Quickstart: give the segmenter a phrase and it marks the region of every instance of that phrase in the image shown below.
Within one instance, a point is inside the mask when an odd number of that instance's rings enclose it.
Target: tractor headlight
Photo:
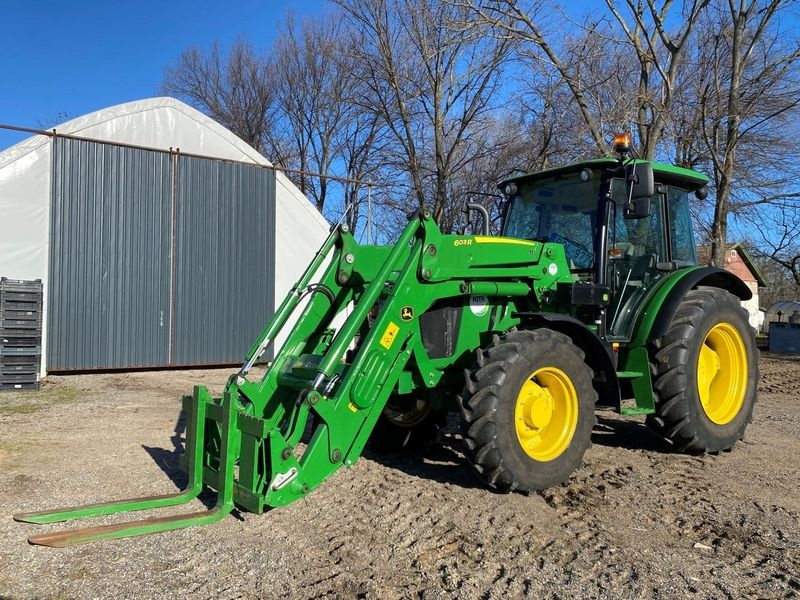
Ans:
[[[514,183],[509,183],[505,185],[504,190],[504,192],[508,198],[516,194],[518,189],[516,184]]]

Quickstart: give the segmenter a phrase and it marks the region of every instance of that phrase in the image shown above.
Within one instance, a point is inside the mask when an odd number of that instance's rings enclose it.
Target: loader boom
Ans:
[[[443,235],[427,211],[414,212],[394,246],[359,245],[345,227],[336,227],[250,349],[241,370],[229,379],[221,398],[212,398],[204,387],[196,388],[193,396],[184,398],[192,423],[182,464],[192,475],[188,491],[167,500],[157,498],[107,503],[98,507],[16,515],[17,520],[41,523],[164,506],[191,500],[199,491],[199,483],[216,490],[221,500],[214,515],[184,516],[184,520],[142,520],[111,529],[97,528],[31,538],[32,543],[65,545],[153,532],[196,524],[230,511],[233,504],[225,499],[231,493],[233,503],[255,513],[290,503],[310,493],[343,465],[350,466],[359,458],[390,395],[399,387],[406,393],[436,388],[457,391],[464,382],[452,375],[471,365],[476,350],[497,334],[518,325],[520,314],[549,299],[558,282],[572,281],[562,246],[512,238]],[[422,323],[433,307],[471,307],[464,312],[444,349],[436,347]],[[260,380],[247,377],[294,311],[302,312]],[[307,443],[300,443],[311,421],[314,429]],[[344,322],[337,330],[332,326],[337,317]]]
[[[317,282],[304,286],[311,295],[291,333],[260,381],[251,382],[241,375],[230,382],[225,391],[239,400],[241,445],[239,476],[233,487],[236,502],[254,513],[293,502],[318,486],[342,465],[351,465],[359,458],[386,403],[402,376],[410,393],[416,388],[438,388],[455,363],[469,366],[476,349],[495,333],[505,331],[520,322],[513,314],[526,307],[536,288],[550,288],[559,280],[569,280],[569,271],[559,246],[506,238],[475,236],[443,236],[427,212],[415,213],[393,247],[361,246],[342,228],[334,232],[329,264]],[[462,305],[475,295],[487,296],[494,310],[465,317],[447,356],[432,356],[427,352],[420,318],[436,303],[451,301]],[[311,418],[315,426],[307,445],[298,444]],[[253,352],[260,352],[274,327],[270,323]],[[341,327],[333,334],[332,322],[342,311],[347,315]],[[210,466],[206,483],[212,486],[218,477]],[[411,360],[415,365],[411,371],[405,369]],[[245,364],[255,359],[252,352]]]

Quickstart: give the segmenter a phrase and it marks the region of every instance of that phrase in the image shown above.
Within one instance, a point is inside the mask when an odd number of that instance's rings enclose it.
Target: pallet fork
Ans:
[[[212,524],[224,518],[234,507],[232,490],[237,413],[230,395],[224,395],[221,405],[213,405],[213,400],[203,388],[196,385],[193,396],[184,396],[183,404],[187,414],[187,425],[185,445],[189,477],[187,487],[178,493],[136,498],[45,511],[14,514],[15,521],[39,524],[46,524],[128,512],[169,507],[186,504],[197,498],[203,488],[202,474],[203,466],[204,427],[209,404],[219,408],[222,449],[217,489],[218,493],[217,501],[214,507],[205,511],[131,521],[115,524],[69,530],[29,537],[30,544],[61,547],[104,540],[155,533],[197,525]]]
[[[330,421],[354,420],[354,407],[348,400],[332,415],[330,398],[324,396],[323,379],[329,396],[332,388],[328,378],[289,381],[290,390],[277,381],[288,363],[297,359],[297,355],[280,354],[260,382],[247,381],[247,375],[306,296],[312,296],[286,344],[290,350],[307,349],[306,339],[325,339],[327,323],[337,312],[332,289],[343,296],[337,300],[352,301],[352,293],[342,292],[337,264],[353,265],[343,256],[356,250],[357,245],[345,226],[336,226],[300,279],[287,296],[250,350],[241,370],[229,380],[221,399],[214,399],[204,386],[195,387],[193,395],[184,397],[183,406],[187,416],[185,452],[180,464],[189,474],[187,487],[178,493],[130,499],[12,515],[17,522],[44,524],[183,505],[197,498],[205,486],[217,490],[217,503],[209,510],[57,532],[28,537],[31,544],[59,547],[161,532],[217,522],[230,513],[236,503],[259,514],[271,506],[283,505],[307,493],[346,461],[350,464],[356,459],[343,455],[364,422],[362,417],[356,427],[339,427]],[[311,462],[310,475],[302,485],[295,482],[308,465],[301,465],[293,450],[297,446],[314,405],[316,414],[325,413],[321,420],[329,422],[318,430],[340,429],[333,435],[324,435],[320,430],[310,444],[305,458]],[[412,220],[390,256],[383,253],[373,267],[380,264],[380,278],[386,279],[397,261],[409,263],[410,243],[422,223],[418,217]],[[316,355],[317,360],[327,359],[329,372],[339,368],[341,354],[350,343],[360,325],[352,317],[347,320],[349,339],[340,338],[335,356]],[[356,318],[363,322],[383,287],[382,283],[361,299]],[[334,255],[320,282],[312,285],[312,279],[332,250]],[[318,451],[333,437],[342,441],[325,453]],[[264,496],[268,493],[284,495],[269,502]]]

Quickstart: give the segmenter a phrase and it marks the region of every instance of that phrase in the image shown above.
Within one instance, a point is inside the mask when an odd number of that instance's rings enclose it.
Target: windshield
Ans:
[[[527,184],[523,182],[518,183],[518,193],[510,199],[510,205],[505,224],[503,235],[546,242],[562,243],[571,269],[590,269],[593,265],[593,237],[595,228],[599,178],[584,183],[575,175],[540,180]]]

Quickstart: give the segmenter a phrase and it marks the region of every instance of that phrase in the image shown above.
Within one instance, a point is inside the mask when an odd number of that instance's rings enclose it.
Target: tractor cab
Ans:
[[[599,309],[603,323],[600,331],[608,341],[626,341],[630,339],[638,311],[648,293],[657,282],[675,270],[697,264],[689,205],[689,193],[696,192],[702,195],[708,180],[701,173],[661,163],[605,158],[508,179],[500,185],[508,198],[503,227],[505,236],[562,244],[574,280],[609,289],[609,304]]]

